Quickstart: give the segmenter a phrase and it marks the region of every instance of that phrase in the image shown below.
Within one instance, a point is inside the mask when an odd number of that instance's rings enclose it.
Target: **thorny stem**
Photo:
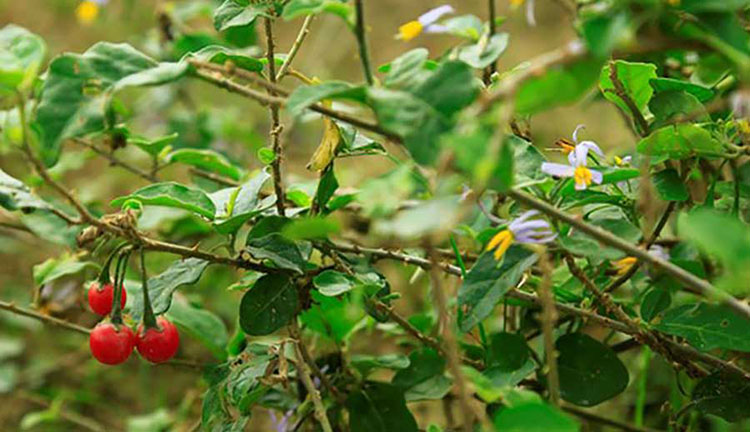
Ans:
[[[463,415],[463,427],[466,432],[472,432],[475,418],[471,405],[470,396],[467,389],[465,377],[461,369],[459,350],[454,329],[454,324],[449,313],[444,286],[439,269],[437,256],[432,248],[427,248],[432,264],[430,274],[433,298],[438,312],[439,321],[438,326],[442,330],[445,347],[444,351],[447,357],[448,365],[455,380],[459,401]]]
[[[296,365],[301,379],[309,394],[312,400],[314,409],[314,413],[324,432],[332,432],[332,428],[326,413],[325,405],[323,405],[320,393],[313,383],[310,373],[310,367],[303,355],[300,347],[301,341],[301,335],[295,318],[289,328],[292,337],[295,341],[294,345],[297,359]]]
[[[715,298],[725,302],[733,309],[745,317],[750,318],[750,306],[738,300],[727,293],[716,289],[712,284],[669,262],[654,256],[646,251],[633,245],[609,232],[588,223],[562,211],[551,205],[534,197],[523,191],[512,189],[508,191],[508,195],[517,201],[542,212],[553,218],[569,224],[604,244],[617,248],[643,261],[663,270],[684,284],[691,292],[711,298]]]
[[[277,74],[275,81],[279,81],[283,78],[298,52],[309,33],[311,24],[315,16],[311,14],[306,17],[295,40]]]
[[[551,289],[552,284],[551,275],[553,269],[545,250],[540,256],[540,263],[543,273],[543,278],[541,283],[538,288],[538,297],[541,301],[542,309],[541,316],[539,320],[542,328],[544,345],[545,349],[547,375],[547,385],[551,404],[559,407],[560,401],[559,377],[557,365],[557,354],[554,342],[554,329],[558,318],[553,295]]]
[[[72,141],[93,151],[109,161],[112,166],[119,166],[124,169],[150,182],[157,182],[160,180],[154,175],[146,172],[116,157],[110,152],[104,151],[94,144],[86,140],[78,138],[74,138]]]
[[[274,189],[276,196],[276,207],[279,216],[285,217],[285,197],[281,167],[283,158],[283,148],[280,137],[284,127],[280,124],[279,105],[269,105],[269,109],[271,117],[271,125],[270,134],[274,155],[274,159],[271,165]],[[272,18],[267,17],[264,21],[267,48],[266,55],[268,62],[268,76],[271,83],[275,85],[277,79],[275,66],[273,24]],[[275,96],[273,91],[269,90],[270,95]]]
[[[57,326],[83,334],[90,335],[91,330],[87,328],[61,319],[34,311],[34,310],[18,307],[13,302],[0,301],[0,309],[2,309],[18,315],[29,317],[45,323]]]
[[[367,42],[365,23],[364,19],[363,0],[355,0],[355,10],[356,16],[355,31],[359,49],[359,53],[363,68],[363,71],[367,84],[371,86],[374,84],[374,81]]]

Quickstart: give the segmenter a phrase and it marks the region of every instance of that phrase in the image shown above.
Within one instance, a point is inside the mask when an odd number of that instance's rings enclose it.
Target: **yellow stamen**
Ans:
[[[618,156],[614,156],[614,160],[616,165],[618,166],[622,166],[623,164],[623,159]]]
[[[97,18],[99,10],[99,6],[95,2],[87,0],[80,3],[77,7],[75,11],[76,16],[79,22],[83,24],[90,24]]]
[[[617,271],[617,276],[621,276],[627,273],[638,260],[634,257],[627,257],[613,262],[614,267]]]
[[[500,260],[508,249],[512,244],[514,240],[513,233],[509,230],[506,229],[497,233],[490,241],[487,245],[486,251],[489,251],[495,249],[494,256],[496,260]]]
[[[592,181],[592,174],[590,170],[585,166],[581,165],[576,168],[574,172],[574,180],[577,185],[582,185],[589,186]]]
[[[411,21],[399,27],[399,34],[401,39],[405,41],[411,40],[421,34],[423,30],[423,25],[418,21]]]
[[[576,145],[572,142],[564,138],[561,138],[554,143],[563,149],[562,150],[562,151],[567,154],[574,150]]]
[[[510,0],[510,5],[515,8],[518,7],[519,7],[525,3],[525,0]]]

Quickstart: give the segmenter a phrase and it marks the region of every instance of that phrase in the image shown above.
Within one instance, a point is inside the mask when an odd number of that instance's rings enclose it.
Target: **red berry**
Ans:
[[[175,325],[163,317],[157,317],[157,328],[149,328],[144,330],[143,325],[139,326],[137,335],[136,346],[138,351],[142,357],[151,362],[156,363],[161,363],[166,361],[173,357],[177,351],[179,346],[179,334]]]
[[[101,287],[98,281],[94,281],[91,285],[88,291],[88,299],[89,305],[94,312],[99,315],[104,316],[108,315],[111,311],[114,297],[114,286],[110,283],[104,285],[104,287]],[[126,302],[126,292],[123,288],[121,295],[121,307],[124,307]]]
[[[111,323],[100,323],[91,331],[89,342],[91,353],[99,362],[109,365],[114,365],[122,363],[127,360],[134,348],[136,341],[135,335],[131,329],[124,325],[117,326]]]

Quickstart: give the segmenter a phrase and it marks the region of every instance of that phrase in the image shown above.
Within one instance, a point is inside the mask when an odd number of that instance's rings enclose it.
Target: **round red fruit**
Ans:
[[[161,363],[167,361],[175,355],[179,346],[179,334],[175,325],[162,316],[157,319],[157,327],[145,329],[142,324],[138,329],[136,345],[138,351],[143,358],[153,363]]]
[[[89,344],[92,355],[101,363],[109,365],[116,365],[122,363],[128,359],[134,348],[136,341],[135,335],[131,329],[124,325],[117,326],[111,323],[99,323],[92,331],[90,335]]]
[[[95,281],[91,285],[88,291],[88,300],[90,308],[98,315],[105,316],[111,312],[114,295],[114,286],[110,283],[106,284],[102,287],[99,282]],[[121,307],[124,307],[126,302],[126,292],[123,288],[121,295]]]

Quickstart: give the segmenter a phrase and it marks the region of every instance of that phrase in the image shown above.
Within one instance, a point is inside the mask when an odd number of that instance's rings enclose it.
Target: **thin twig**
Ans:
[[[645,427],[638,427],[612,419],[600,416],[596,414],[579,408],[569,404],[563,404],[562,409],[576,416],[589,421],[607,426],[610,426],[626,432],[660,432],[659,430]]]
[[[557,353],[554,342],[554,330],[558,317],[551,288],[552,284],[551,274],[553,269],[545,250],[540,257],[540,263],[543,273],[543,278],[538,288],[538,296],[541,302],[542,308],[540,322],[542,329],[545,350],[547,377],[547,385],[550,403],[556,406],[560,405],[560,398],[559,377],[557,365]]]
[[[271,146],[274,153],[274,159],[271,166],[273,181],[274,191],[276,195],[276,207],[279,216],[285,217],[285,195],[283,183],[282,168],[282,162],[284,157],[281,136],[284,127],[280,124],[279,105],[270,105],[269,110],[271,118],[270,136],[271,138]],[[267,16],[264,22],[267,49],[265,54],[268,61],[268,76],[272,84],[276,84],[276,75],[274,50],[273,19]],[[272,90],[268,90],[271,96],[276,96]]]
[[[323,405],[320,393],[313,383],[310,374],[310,366],[305,360],[300,347],[301,337],[297,323],[295,318],[289,328],[291,336],[295,341],[294,345],[297,359],[296,365],[301,379],[309,394],[312,400],[314,409],[315,416],[322,428],[324,432],[332,432],[332,428],[326,413],[325,405]]]
[[[190,173],[196,176],[204,178],[212,181],[224,186],[231,187],[235,187],[240,185],[240,183],[234,180],[209,172],[195,168],[191,167],[189,170]]]
[[[488,0],[489,27],[489,37],[490,39],[496,34],[497,30],[497,23],[496,0]],[[484,79],[485,85],[491,84],[492,75],[497,71],[497,58],[486,68]]]
[[[642,113],[628,93],[623,84],[620,80],[618,74],[617,65],[614,60],[609,62],[609,77],[615,89],[611,92],[618,96],[625,104],[632,115],[634,120],[638,126],[640,136],[646,136],[650,134],[650,128],[648,123]]]
[[[280,81],[285,75],[287,71],[297,54],[303,43],[310,31],[310,26],[315,16],[311,14],[306,17],[295,40],[277,74],[275,81]]]
[[[553,218],[569,224],[582,232],[607,245],[621,250],[656,267],[661,269],[683,283],[689,291],[710,298],[715,298],[725,302],[733,309],[745,317],[750,318],[750,307],[745,303],[738,300],[726,292],[716,289],[712,284],[673,264],[651,254],[644,250],[633,245],[609,232],[566,213],[549,204],[534,197],[523,191],[512,189],[508,191],[508,195],[517,201],[542,212]]]
[[[88,335],[92,331],[89,329],[62,319],[43,314],[33,310],[19,307],[11,302],[0,301],[0,309],[19,315],[29,317],[40,321],[47,324],[53,325]]]
[[[363,0],[355,0],[354,4],[355,8],[356,21],[355,26],[355,31],[358,44],[360,58],[362,63],[364,76],[367,84],[371,86],[374,84],[374,80],[367,43],[363,4]]]
[[[111,152],[107,152],[101,149],[92,143],[86,140],[78,138],[75,138],[71,140],[77,144],[81,145],[93,151],[108,160],[111,165],[118,166],[150,182],[159,182],[158,178],[154,175],[148,173],[114,156]]]

